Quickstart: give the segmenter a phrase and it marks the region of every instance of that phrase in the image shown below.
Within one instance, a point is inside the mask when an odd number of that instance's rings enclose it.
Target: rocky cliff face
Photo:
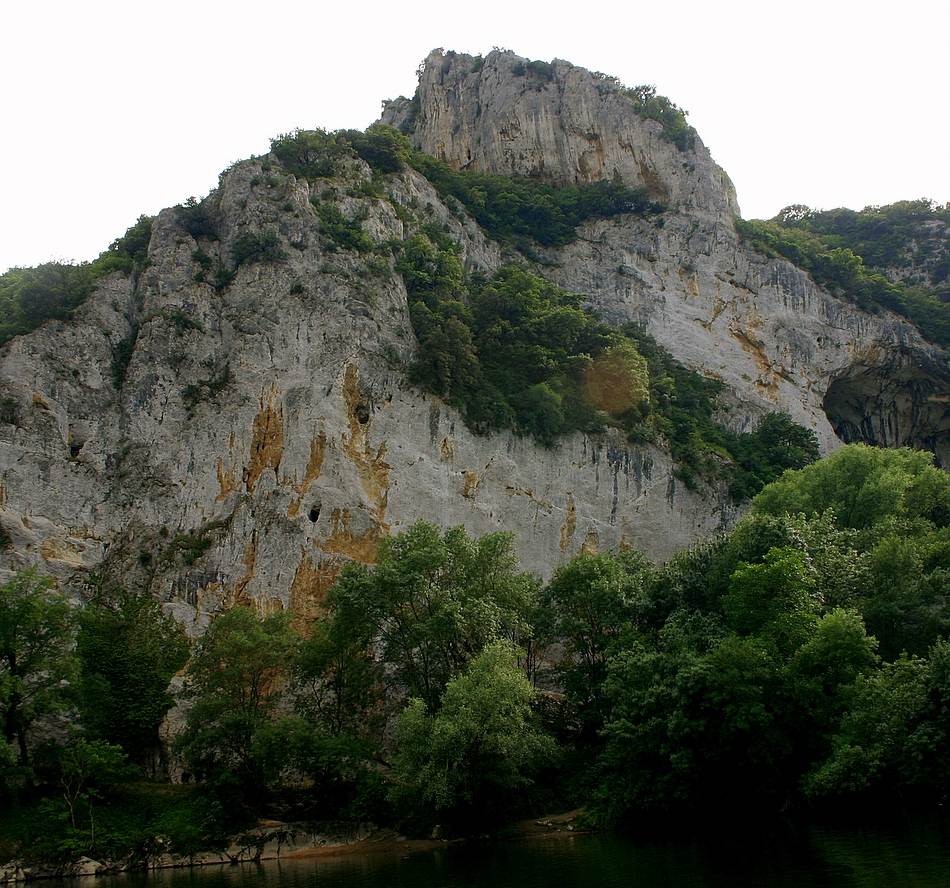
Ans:
[[[484,58],[436,50],[427,57],[421,70],[418,90],[413,100],[399,99],[385,103],[381,121],[411,132],[416,146],[456,167],[510,175],[533,176],[560,183],[585,183],[602,180],[617,180],[647,188],[653,198],[688,209],[692,215],[728,221],[739,212],[732,183],[697,137],[693,149],[683,152],[665,138],[663,125],[634,113],[634,105],[618,81],[559,60],[539,66],[510,52],[494,51]]]
[[[524,567],[544,575],[579,550],[630,544],[659,559],[730,524],[737,513],[718,488],[690,492],[675,480],[670,456],[660,448],[631,446],[617,434],[567,437],[549,450],[512,434],[474,436],[452,408],[406,384],[405,365],[415,350],[404,285],[389,259],[332,248],[311,199],[332,203],[378,242],[406,237],[420,220],[441,223],[460,244],[467,267],[491,272],[507,258],[458,208],[448,209],[425,178],[410,169],[388,177],[385,197],[371,196],[369,167],[354,157],[336,179],[309,183],[264,157],[232,166],[206,203],[215,237],[189,235],[179,210],[165,210],[154,222],[147,269],[135,279],[119,274],[106,278],[69,323],[53,322],[0,348],[0,522],[10,542],[0,554],[3,573],[31,564],[69,581],[99,568],[154,593],[195,632],[219,609],[238,602],[292,610],[301,621],[314,613],[346,559],[373,562],[381,538],[420,518],[483,532],[513,529]],[[660,222],[628,217],[588,224],[574,244],[549,252],[541,273],[580,293],[609,320],[640,320],[675,357],[727,383],[726,413],[738,428],[777,406],[816,430],[825,449],[855,437],[891,443],[929,443],[947,453],[947,359],[896,316],[870,316],[822,291],[790,264],[749,254],[738,241],[731,222],[736,203],[728,180],[700,143],[685,153],[663,139],[656,123],[635,116],[614,85],[560,61],[541,85],[512,72],[517,56],[493,52],[479,69],[470,57],[433,54],[426,61],[416,102],[390,103],[385,119],[404,125],[414,103],[416,144],[456,164],[581,182],[606,176],[661,191],[672,206]],[[240,266],[230,284],[216,288],[203,280],[202,263],[231,267],[232,248],[243,233],[271,231],[284,257]],[[115,360],[122,342],[134,343],[127,368]]]

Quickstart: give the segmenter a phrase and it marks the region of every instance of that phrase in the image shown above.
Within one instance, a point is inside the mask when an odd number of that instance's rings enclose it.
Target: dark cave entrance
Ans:
[[[950,467],[950,380],[941,373],[928,372],[926,368],[911,365],[873,367],[853,365],[832,380],[823,399],[823,409],[836,434],[845,443],[862,442],[878,446],[891,447],[909,446],[934,452],[939,466]]]

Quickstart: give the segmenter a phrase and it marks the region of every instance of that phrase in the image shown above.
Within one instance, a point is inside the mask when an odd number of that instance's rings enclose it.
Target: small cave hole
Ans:
[[[70,457],[70,459],[76,459],[87,442],[89,435],[89,428],[86,422],[81,421],[73,425],[71,424],[66,441]]]
[[[370,412],[369,407],[365,402],[361,402],[356,405],[355,412],[355,416],[360,424],[364,425],[369,422]]]
[[[321,510],[319,505],[314,505],[310,510],[308,514],[309,519],[312,523],[316,523],[319,519]]]

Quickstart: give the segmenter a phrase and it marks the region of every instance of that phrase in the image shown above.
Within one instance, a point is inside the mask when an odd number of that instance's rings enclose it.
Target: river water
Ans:
[[[159,871],[153,874],[135,873],[95,880],[96,888],[412,888],[674,888],[806,888],[950,888],[950,822],[929,822],[897,829],[851,830],[812,829],[765,839],[738,835],[712,842],[675,843],[643,842],[597,835],[557,836],[506,842],[455,845],[430,852],[358,854],[267,862],[261,864]]]

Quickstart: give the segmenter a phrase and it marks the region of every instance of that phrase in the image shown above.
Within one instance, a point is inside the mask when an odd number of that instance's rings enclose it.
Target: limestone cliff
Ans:
[[[649,188],[671,206],[660,225],[632,218],[590,224],[574,244],[548,254],[554,270],[544,271],[562,286],[587,295],[592,306],[607,319],[639,321],[681,361],[723,380],[733,394],[732,414],[737,427],[746,428],[762,411],[779,407],[816,432],[823,446],[830,449],[840,441],[864,440],[889,446],[908,444],[935,450],[945,465],[950,463],[950,375],[946,353],[923,340],[913,325],[893,314],[870,315],[818,288],[805,273],[786,261],[766,259],[740,244],[732,222],[738,210],[732,185],[698,138],[687,152],[663,138],[661,124],[638,116],[619,83],[561,61],[554,61],[548,77],[531,76],[524,58],[496,50],[483,59],[436,50],[425,60],[416,97],[386,103],[382,119],[408,130],[415,145],[460,167],[471,166],[493,173],[552,176],[556,180],[581,181],[602,177]]]
[[[416,97],[384,103],[382,121],[411,132],[418,147],[456,167],[512,175],[535,176],[558,182],[580,183],[619,179],[631,185],[646,187],[653,197],[689,209],[691,214],[729,221],[738,211],[733,185],[697,137],[691,150],[683,151],[665,138],[662,124],[634,113],[634,104],[617,81],[560,60],[540,67],[510,52],[494,51],[484,58],[436,50],[424,60]]]
[[[730,524],[737,512],[718,487],[691,492],[675,480],[670,455],[659,447],[629,445],[619,433],[570,436],[549,449],[510,433],[479,437],[468,430],[456,411],[406,383],[405,367],[415,349],[404,283],[382,251],[370,257],[328,245],[315,204],[330,202],[378,243],[406,237],[421,218],[442,224],[459,243],[468,269],[492,271],[506,262],[506,252],[457,207],[448,208],[427,180],[409,168],[387,178],[385,195],[377,196],[367,164],[352,157],[333,180],[295,178],[269,156],[235,164],[202,206],[211,227],[194,237],[177,208],[163,211],[153,225],[147,268],[140,274],[107,276],[69,322],[52,321],[0,348],[0,522],[9,541],[0,554],[2,572],[33,564],[65,580],[102,568],[129,584],[148,588],[196,632],[214,611],[237,602],[292,610],[301,621],[313,614],[347,558],[373,562],[381,538],[420,518],[481,532],[513,529],[524,567],[543,575],[580,549],[632,545],[659,559]],[[607,320],[638,320],[680,360],[727,383],[726,413],[738,428],[777,406],[816,430],[826,450],[845,438],[928,444],[947,454],[948,360],[899,317],[869,315],[823,291],[793,265],[747,252],[732,226],[735,198],[730,183],[699,141],[686,153],[662,138],[658,123],[637,117],[615,84],[560,61],[541,84],[516,73],[517,56],[492,52],[479,67],[471,57],[437,53],[426,59],[416,100],[390,103],[384,119],[402,124],[413,111],[415,144],[456,164],[577,181],[608,177],[651,188],[671,205],[660,221],[628,216],[587,224],[574,244],[548,251],[541,273],[582,294]],[[233,265],[233,248],[243,234],[263,232],[277,246],[269,260]],[[205,265],[236,272],[212,284]],[[127,366],[116,357],[133,344]]]

